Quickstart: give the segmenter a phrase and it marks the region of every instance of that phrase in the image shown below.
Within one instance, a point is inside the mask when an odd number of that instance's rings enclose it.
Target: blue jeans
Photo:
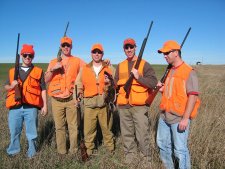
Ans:
[[[165,121],[160,118],[159,120],[157,134],[157,144],[160,150],[160,157],[164,165],[167,169],[174,169],[174,165],[172,157],[173,154],[178,161],[179,165],[179,169],[191,169],[190,158],[187,142],[190,123],[190,120],[188,126],[186,130],[184,131],[179,131],[178,126],[179,123],[171,124],[166,123]]]
[[[27,156],[30,158],[36,154],[36,149],[37,129],[37,115],[38,111],[37,108],[25,108],[22,106],[22,107],[17,109],[13,109],[9,111],[8,120],[8,122],[10,133],[11,138],[9,147],[7,149],[7,153],[10,155],[14,155],[20,152],[20,136],[22,131],[23,125],[23,121],[25,124],[26,130],[26,136],[28,141],[29,147],[27,152]]]

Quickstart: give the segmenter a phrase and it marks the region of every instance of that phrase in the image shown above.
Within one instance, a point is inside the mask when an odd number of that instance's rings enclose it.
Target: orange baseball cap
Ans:
[[[104,50],[102,45],[98,43],[96,44],[94,44],[91,49],[92,52],[94,50],[97,49],[103,52]]]
[[[21,55],[25,54],[29,54],[34,55],[35,53],[35,51],[33,49],[33,45],[23,44],[23,46],[21,50]]]
[[[72,44],[72,39],[68,37],[64,37],[62,38],[61,39],[61,44],[66,43],[70,44],[71,46]]]
[[[163,53],[168,52],[172,50],[180,50],[180,46],[176,41],[170,40],[168,41],[166,41],[161,49],[158,50],[158,53]]]
[[[135,40],[131,38],[128,38],[124,40],[124,42],[123,46],[124,46],[128,44],[136,46],[136,44]]]

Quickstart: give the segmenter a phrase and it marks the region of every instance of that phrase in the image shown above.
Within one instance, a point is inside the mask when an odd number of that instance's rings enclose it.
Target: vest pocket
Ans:
[[[180,115],[184,115],[183,114],[185,110],[186,104],[185,104],[187,101],[187,97],[181,95],[177,95],[174,99],[174,101],[170,102],[173,104],[172,111],[172,112],[176,112],[180,114]]]
[[[36,87],[40,86],[40,84],[39,79],[34,76],[31,74],[30,75],[28,84],[31,86]]]
[[[39,86],[39,90],[38,88],[34,88],[30,86],[27,86],[26,89],[26,91],[32,94],[39,96],[41,94],[41,90]]]
[[[119,94],[117,98],[117,104],[120,105],[124,105],[128,104],[128,99],[126,99],[125,95],[126,97],[126,93],[122,85],[119,90]]]
[[[38,88],[34,88],[30,86],[27,86],[26,88],[24,100],[22,100],[26,103],[40,107],[42,107],[43,103],[41,96],[41,91],[40,86],[38,90]]]
[[[6,107],[9,108],[16,105],[20,104],[20,102],[15,102],[15,91],[13,90],[9,92],[8,93],[6,97]]]
[[[132,86],[130,95],[129,100],[129,102],[133,105],[143,105],[147,104],[146,101],[147,103],[148,93],[148,88],[145,88],[141,86]]]
[[[52,94],[58,94],[62,93],[62,91],[60,81],[52,81],[49,86],[48,91]]]

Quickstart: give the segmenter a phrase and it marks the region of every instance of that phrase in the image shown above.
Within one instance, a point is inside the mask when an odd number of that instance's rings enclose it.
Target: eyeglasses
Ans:
[[[131,49],[132,49],[136,46],[128,44],[124,46],[124,50],[125,48],[126,50],[130,48]]]
[[[170,53],[175,51],[176,50],[171,50],[171,51],[163,53],[165,55],[169,55]]]
[[[34,55],[30,54],[23,54],[22,56],[25,58],[30,57],[28,58],[33,59]]]
[[[63,43],[63,44],[60,46],[64,48],[65,47],[69,47],[67,48],[71,47],[71,45],[67,43]]]
[[[92,53],[94,54],[98,54],[96,53],[100,54],[103,54],[103,52],[99,50],[93,50]]]

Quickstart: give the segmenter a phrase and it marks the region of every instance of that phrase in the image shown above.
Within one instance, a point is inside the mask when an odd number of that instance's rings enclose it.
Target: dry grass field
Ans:
[[[142,168],[142,162],[138,159],[130,166],[126,166],[123,162],[124,156],[123,158],[122,144],[118,129],[118,118],[115,114],[114,132],[116,133],[116,150],[114,155],[112,155],[99,144],[97,155],[84,164],[79,162],[80,157],[67,155],[62,158],[56,152],[56,147],[54,129],[51,112],[51,108],[49,105],[49,115],[45,118],[39,116],[39,136],[38,140],[39,146],[39,151],[36,157],[32,159],[27,159],[25,155],[27,147],[27,143],[24,131],[21,136],[21,153],[15,157],[11,158],[6,155],[5,150],[9,143],[9,131],[7,121],[7,117],[8,111],[5,107],[5,99],[6,93],[3,86],[5,81],[8,66],[0,63],[0,94],[1,92],[0,104],[0,168],[7,169],[27,169],[31,168],[38,169],[46,169],[55,168],[59,169],[63,168],[68,169],[76,168],[105,169],[115,169]],[[210,65],[201,65],[195,66],[199,79],[201,105],[197,118],[192,121],[190,131],[189,144],[191,156],[192,168],[197,169],[225,169],[225,85],[225,65],[220,65],[216,66]],[[163,168],[159,156],[158,149],[155,142],[155,135],[159,110],[158,107],[160,99],[160,95],[158,94],[150,108],[149,114],[150,118],[150,132],[151,138],[150,142],[151,148],[151,153],[152,169]],[[153,66],[156,72],[158,77],[162,77],[163,66]],[[42,65],[45,70],[46,65]]]

